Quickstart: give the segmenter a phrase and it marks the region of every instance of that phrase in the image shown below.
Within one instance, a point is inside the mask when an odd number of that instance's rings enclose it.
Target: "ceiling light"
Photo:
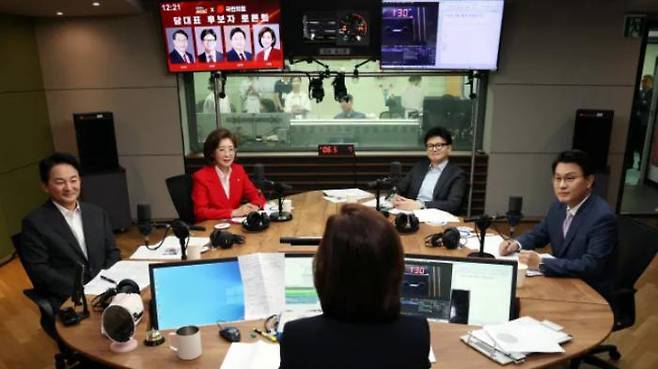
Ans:
[[[98,1],[94,2],[93,1],[92,6],[97,7],[99,7],[101,5],[100,2],[96,2]]]
[[[57,11],[56,14],[58,16],[63,16],[63,12],[59,11]]]

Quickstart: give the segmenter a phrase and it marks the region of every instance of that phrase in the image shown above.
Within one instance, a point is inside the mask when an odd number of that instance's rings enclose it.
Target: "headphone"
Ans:
[[[123,279],[118,283],[116,287],[110,288],[101,294],[96,296],[92,301],[92,307],[97,311],[102,311],[109,306],[114,296],[120,293],[133,294],[139,294],[140,290],[139,286],[134,280],[128,279]]]
[[[448,249],[456,249],[459,245],[461,236],[459,231],[455,227],[451,227],[446,229],[442,232],[428,235],[425,239],[425,245],[428,247],[439,247],[444,246]]]
[[[403,213],[399,213],[395,219],[395,226],[398,232],[403,233],[412,233],[417,231],[419,227],[419,221],[416,215],[412,214]]]
[[[268,228],[270,223],[269,215],[256,211],[252,211],[254,212],[249,213],[246,218],[242,223],[243,226],[246,230],[254,232],[262,231]]]
[[[245,237],[241,235],[232,234],[231,232],[216,229],[212,232],[210,236],[211,244],[214,247],[219,247],[222,249],[229,249],[235,244],[243,244],[245,241]]]

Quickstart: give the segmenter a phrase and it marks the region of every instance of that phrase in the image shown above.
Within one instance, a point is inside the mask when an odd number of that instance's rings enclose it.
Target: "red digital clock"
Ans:
[[[318,144],[318,156],[353,156],[355,153],[354,144]]]

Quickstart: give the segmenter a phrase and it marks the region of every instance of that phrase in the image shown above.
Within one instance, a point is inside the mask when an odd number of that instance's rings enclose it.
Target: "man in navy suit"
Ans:
[[[198,60],[203,63],[213,63],[223,61],[224,58],[222,53],[221,53],[216,50],[217,42],[217,36],[213,29],[204,29],[200,35],[204,49],[202,53],[198,55]]]
[[[179,29],[172,34],[172,42],[175,48],[169,54],[170,63],[175,64],[187,64],[194,63],[194,58],[192,54],[186,51],[188,46],[188,37],[187,33],[183,30]]]
[[[232,29],[230,33],[230,41],[232,49],[227,52],[227,61],[247,61],[252,60],[252,54],[245,50],[246,44],[246,34],[241,28],[237,27]]]
[[[594,178],[587,154],[579,150],[561,152],[553,164],[553,187],[557,200],[551,206],[545,218],[532,230],[513,240],[504,241],[500,246],[500,255],[506,255],[520,250],[519,262],[527,264],[529,268],[541,271],[545,276],[563,276],[580,277],[605,297],[611,297],[613,285],[615,252],[617,241],[617,226],[615,214],[605,200],[591,192]],[[553,257],[542,257],[531,249],[545,246],[550,243]]]

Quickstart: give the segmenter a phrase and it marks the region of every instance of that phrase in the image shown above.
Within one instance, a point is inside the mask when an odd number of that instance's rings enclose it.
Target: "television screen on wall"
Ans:
[[[498,58],[504,1],[500,0],[382,0],[381,68],[386,69],[424,69],[447,70],[497,70]]]
[[[283,51],[280,33],[280,9],[279,0],[243,0],[239,1],[194,1],[164,2],[160,3],[160,9],[168,70],[173,72],[267,69],[279,69],[283,67]]]

